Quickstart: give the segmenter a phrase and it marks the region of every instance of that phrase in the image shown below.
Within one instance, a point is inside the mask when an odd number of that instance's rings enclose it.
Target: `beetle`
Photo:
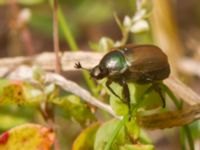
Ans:
[[[151,83],[156,92],[158,93],[161,98],[164,108],[165,106],[165,100],[159,87],[157,83],[163,80],[169,76],[170,72],[170,68],[166,54],[158,47],[154,45],[137,45],[129,44],[124,46],[115,48],[103,56],[98,65],[93,68],[89,70],[91,77],[98,80],[107,77],[106,86],[113,94],[124,102],[128,104],[130,109],[130,92],[127,83],[131,82],[139,84],[147,84]],[[124,96],[124,100],[119,96],[114,91],[110,86],[112,82],[115,82],[122,86],[122,91]],[[87,69],[81,66],[80,62],[75,64],[75,68],[80,69]]]

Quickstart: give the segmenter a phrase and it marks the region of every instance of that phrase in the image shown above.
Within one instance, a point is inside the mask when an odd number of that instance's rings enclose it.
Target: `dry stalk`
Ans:
[[[148,116],[138,116],[138,121],[139,119],[140,124],[146,128],[153,129],[162,128],[166,128],[183,125],[191,122],[195,120],[200,118],[200,96],[187,86],[175,77],[170,77],[163,82],[173,91],[176,96],[182,99],[188,105],[188,109],[184,109],[171,112],[167,112],[160,114],[156,114]],[[82,88],[77,84],[73,82],[66,79],[60,75],[53,73],[47,73],[45,76],[46,81],[55,83],[65,90],[79,96],[88,103],[92,104],[116,117],[110,106],[101,102],[92,96],[89,92]],[[53,63],[55,58],[53,53],[43,53],[34,57],[26,57],[6,58],[0,59],[0,75],[1,77],[13,67],[20,66],[24,64],[28,64],[32,66],[34,64],[39,64],[43,69],[48,70],[53,70]],[[93,67],[100,59],[104,55],[100,53],[82,52],[69,52],[63,55],[61,59],[62,64],[65,71],[76,71],[74,68],[74,62],[80,61],[85,66],[89,68]],[[31,79],[30,75],[31,69],[27,70],[22,68],[22,70],[18,69],[18,74],[16,70],[12,70],[9,77],[16,79],[29,80]]]

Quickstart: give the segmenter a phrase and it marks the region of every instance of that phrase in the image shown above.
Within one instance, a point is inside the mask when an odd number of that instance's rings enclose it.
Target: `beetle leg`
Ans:
[[[120,96],[116,94],[114,90],[110,87],[110,84],[113,82],[111,80],[107,80],[106,85],[106,86],[112,94],[116,96],[118,98],[123,101],[123,100]]]
[[[130,94],[129,89],[127,84],[123,79],[120,84],[123,88],[123,92],[122,90],[123,94],[123,95],[125,99],[126,100],[122,100],[126,103],[130,103]]]
[[[124,102],[128,105],[129,113],[129,122],[131,118],[131,111],[130,96],[130,92],[127,84],[125,80],[122,79],[122,81],[118,83],[123,87],[123,92],[122,90],[123,94],[123,97],[126,98],[122,101]]]
[[[160,88],[158,83],[153,83],[153,86],[155,90],[159,95],[161,98],[163,105],[162,107],[165,108],[166,106],[165,98],[164,98],[161,88]]]

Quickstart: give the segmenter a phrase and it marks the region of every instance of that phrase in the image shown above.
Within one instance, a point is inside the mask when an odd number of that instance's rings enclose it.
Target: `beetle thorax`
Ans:
[[[118,75],[117,76],[122,74],[127,70],[128,66],[125,59],[123,54],[122,52],[117,50],[118,51],[112,51],[105,55],[101,61],[100,62],[99,66],[104,69],[108,71],[108,76],[114,76]]]

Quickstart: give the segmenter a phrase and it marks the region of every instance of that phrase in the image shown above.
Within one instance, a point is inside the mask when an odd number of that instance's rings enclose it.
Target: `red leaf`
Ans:
[[[2,145],[6,143],[9,137],[9,132],[5,132],[1,135],[0,140],[0,145]]]

